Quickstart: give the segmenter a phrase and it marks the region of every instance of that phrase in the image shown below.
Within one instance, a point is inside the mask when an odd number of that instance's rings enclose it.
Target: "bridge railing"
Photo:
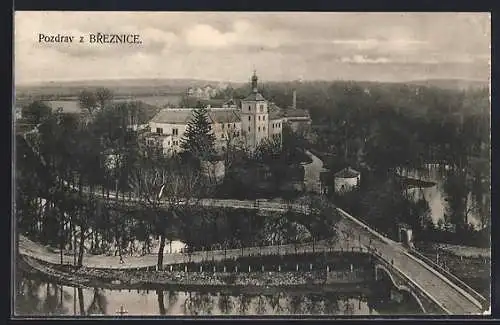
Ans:
[[[407,275],[402,271],[400,270],[390,262],[386,260],[382,254],[376,250],[371,248],[367,247],[368,251],[370,251],[378,260],[380,262],[386,267],[387,267],[398,275],[402,279],[406,280],[406,283],[410,289],[418,291],[422,293],[426,297],[434,303],[434,305],[438,306],[440,310],[448,314],[452,313],[447,309],[438,301],[426,291],[422,288],[416,283]]]
[[[409,254],[413,254],[416,257],[420,259],[431,266],[437,271],[448,278],[451,281],[474,298],[481,304],[483,308],[487,308],[489,305],[489,301],[484,297],[464,282],[452,273],[431,259],[414,249],[410,249],[412,250],[408,250]]]

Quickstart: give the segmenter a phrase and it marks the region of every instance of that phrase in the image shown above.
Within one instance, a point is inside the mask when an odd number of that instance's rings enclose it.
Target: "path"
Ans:
[[[348,218],[343,218],[337,226],[341,229],[352,232],[355,238],[359,239],[361,245],[365,245],[377,249],[386,259],[393,262],[395,267],[400,270],[414,282],[418,284],[423,290],[438,301],[448,310],[453,314],[459,315],[470,314],[479,314],[482,310],[473,302],[473,298],[469,297],[465,294],[455,285],[443,279],[438,272],[427,266],[423,262],[409,256],[407,249],[398,243],[392,243],[389,241],[385,241],[364,227],[353,221]]]
[[[410,256],[407,250],[400,245],[383,236],[340,209],[338,209],[344,216],[337,225],[339,232],[351,233],[360,243],[366,247],[376,248],[383,256],[385,260],[389,261],[408,278],[430,296],[436,300],[453,315],[481,314],[481,305],[469,294],[428,265],[414,257]],[[275,211],[285,211],[290,207],[279,202],[262,202],[231,200],[220,200],[206,199],[202,201],[202,205],[211,206],[245,208]],[[308,152],[307,153],[314,161],[305,168],[305,186],[315,191],[319,188],[319,176],[323,165],[320,159]],[[112,267],[118,258],[102,257],[88,258],[87,266],[102,267]],[[37,255],[33,257],[46,259],[59,264],[59,260],[53,260],[55,255],[32,249],[21,242],[20,247],[22,253]],[[147,256],[134,259],[130,258],[126,263],[132,267],[139,267],[145,263],[155,265],[155,256]],[[165,260],[165,264],[186,261],[182,254],[171,254]],[[192,255],[192,261],[197,261],[203,258],[203,253],[197,252]],[[242,250],[231,250],[230,256],[239,256]],[[214,254],[214,259],[219,259],[223,257],[224,252],[219,250],[219,254]],[[248,248],[248,252],[258,254],[260,248]],[[302,210],[307,213],[302,205],[293,205],[294,210]],[[123,200],[123,203],[135,204],[137,200],[133,198],[130,200]],[[116,195],[110,195],[109,199],[117,201]],[[94,195],[99,196],[98,191]],[[67,256],[69,260],[73,256]]]
[[[118,256],[96,255],[91,255],[85,254],[82,265],[92,268],[125,269],[131,269],[149,267],[155,267],[157,263],[157,254],[148,254],[144,256],[123,256],[124,263],[120,264]],[[228,250],[199,251],[194,252],[189,255],[181,253],[164,253],[164,265],[192,262],[196,263],[209,260],[214,260],[218,261],[228,258],[236,258],[242,256],[242,249],[226,249]],[[23,236],[19,237],[19,252],[24,255],[38,259],[49,263],[60,264],[60,253],[52,251],[34,242]],[[280,245],[257,247],[247,247],[243,249],[243,256],[281,254],[285,255],[290,254],[295,254],[295,247],[292,243],[287,245]],[[332,245],[325,240],[321,240],[315,243],[314,248],[314,252],[323,252],[352,250],[354,246],[349,246],[345,241],[340,241]],[[297,245],[297,252],[313,252],[313,247],[312,243]],[[63,255],[63,263],[68,264],[73,264],[74,259],[73,255]],[[359,247],[355,246],[355,251],[359,251]]]
[[[323,162],[317,157],[310,152],[311,151],[306,150],[306,154],[312,159],[312,162],[308,164],[304,164],[304,184],[308,192],[312,192],[319,193],[321,192],[321,188],[320,173],[325,170],[323,167]]]

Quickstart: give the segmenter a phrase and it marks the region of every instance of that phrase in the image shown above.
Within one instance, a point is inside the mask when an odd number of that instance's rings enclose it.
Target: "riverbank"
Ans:
[[[339,289],[339,284],[325,284],[326,278],[326,271],[296,272],[244,272],[238,273],[220,272],[216,273],[210,272],[152,271],[146,272],[142,270],[122,270],[110,269],[106,270],[83,267],[78,269],[70,265],[57,265],[45,262],[26,256],[19,256],[18,261],[18,270],[30,277],[37,277],[64,285],[76,287],[96,287],[105,289],[122,290],[148,289],[153,290],[161,289],[165,290],[198,291],[236,292],[245,293],[266,293],[271,294],[286,290],[292,290],[296,292],[337,292],[368,291],[368,280],[360,281],[342,282]]]
[[[404,187],[409,188],[426,188],[434,186],[437,184],[436,182],[426,181],[419,179],[409,177],[396,174],[396,176]]]

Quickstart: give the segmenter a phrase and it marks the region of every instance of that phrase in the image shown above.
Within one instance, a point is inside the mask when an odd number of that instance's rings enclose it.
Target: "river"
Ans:
[[[454,200],[460,200],[460,196],[463,196],[465,213],[467,214],[467,222],[473,225],[475,229],[481,229],[484,218],[484,214],[489,214],[490,197],[491,193],[487,184],[488,171],[484,171],[473,178],[469,175],[461,177],[459,173],[450,169],[446,166],[432,165],[427,165],[423,169],[409,169],[403,168],[399,170],[400,175],[421,180],[434,182],[436,185],[423,187],[413,187],[408,189],[408,193],[412,195],[415,200],[424,198],[429,206],[431,218],[436,225],[442,222],[444,226],[452,226],[447,221],[446,215],[450,213],[450,202]]]
[[[290,291],[271,294],[249,294],[206,292],[195,292],[148,290],[113,290],[94,288],[77,288],[65,286],[54,283],[49,283],[36,279],[21,278],[18,284],[15,302],[16,316],[72,316],[76,315],[95,316],[100,315],[149,316],[160,315],[183,316],[224,315],[294,315],[298,314],[313,315],[368,315],[391,314],[415,314],[419,312],[413,305],[390,303],[381,305],[378,298],[358,292],[344,293],[334,292],[307,293]]]

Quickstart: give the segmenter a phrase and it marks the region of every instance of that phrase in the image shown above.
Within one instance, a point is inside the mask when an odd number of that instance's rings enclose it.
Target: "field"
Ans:
[[[46,82],[35,84],[15,85],[16,97],[36,97],[53,100],[71,97],[76,97],[83,89],[92,90],[102,87],[110,89],[116,97],[125,96],[131,97],[164,96],[184,94],[187,88],[192,87],[203,87],[207,85],[218,86],[220,82],[216,81],[191,79],[119,79],[115,80],[112,79],[108,80],[90,80],[62,81]],[[237,87],[239,83],[231,83],[233,87]]]
[[[162,108],[168,105],[176,106],[179,104],[181,97],[180,95],[172,94],[173,95],[155,96],[120,97],[115,98],[114,102],[139,101],[151,106]],[[64,113],[77,113],[81,111],[78,101],[75,97],[68,97],[63,100],[50,100],[44,101],[55,110],[62,107]]]

